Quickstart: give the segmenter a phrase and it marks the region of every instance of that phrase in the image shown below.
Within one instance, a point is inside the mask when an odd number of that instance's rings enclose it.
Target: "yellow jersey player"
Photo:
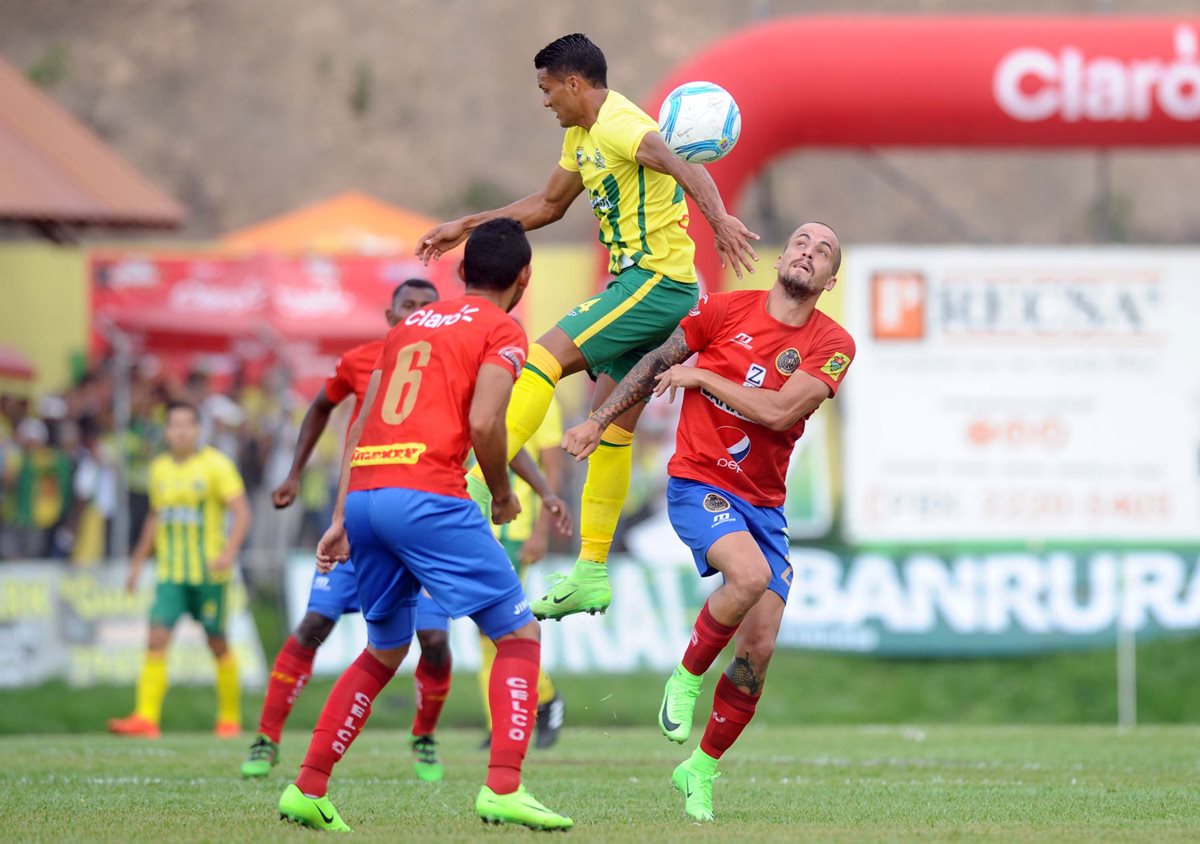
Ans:
[[[165,434],[168,451],[153,460],[149,469],[150,509],[131,559],[127,588],[136,591],[146,559],[153,549],[158,570],[155,600],[151,609],[148,649],[137,687],[134,715],[109,721],[109,731],[120,735],[158,738],[162,706],[168,685],[166,652],[174,625],[185,612],[202,624],[216,661],[217,735],[236,738],[241,732],[240,693],[237,666],[225,636],[225,609],[236,556],[250,528],[251,515],[243,481],[231,460],[212,447],[200,447],[199,413],[193,405],[175,401],[168,405]],[[232,514],[232,525],[226,537],[226,514]]]
[[[665,144],[655,121],[624,96],[607,88],[607,64],[601,49],[578,32],[558,39],[535,54],[534,63],[545,107],[551,109],[566,131],[561,156],[545,188],[503,208],[472,214],[434,228],[419,240],[417,255],[426,262],[459,244],[480,224],[497,217],[516,218],[527,231],[558,221],[573,201],[585,191],[600,227],[600,240],[608,249],[612,280],[604,292],[579,304],[530,347],[528,361],[514,389],[507,417],[508,455],[511,459],[540,426],[560,378],[585,370],[597,380],[592,407],[599,407],[640,357],[660,346],[699,299],[685,195],[690,196],[711,225],[719,255],[739,276],[757,260],[751,242],[758,237],[727,212],[712,178],[702,166],[681,161]],[[603,613],[612,599],[605,562],[630,483],[633,429],[644,405],[640,403],[610,422],[603,433],[600,447],[591,455],[581,503],[581,555],[571,573],[531,606],[537,618],[560,618],[577,612]],[[482,486],[478,470],[471,475],[473,494]]]

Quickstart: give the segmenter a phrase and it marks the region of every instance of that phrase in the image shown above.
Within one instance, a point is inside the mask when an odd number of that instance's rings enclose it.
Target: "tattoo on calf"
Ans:
[[[589,415],[603,430],[625,411],[635,406],[652,393],[657,376],[671,367],[686,360],[693,352],[688,346],[682,328],[677,328],[662,345],[642,358],[619,383],[605,403]]]
[[[753,696],[758,695],[761,691],[765,679],[764,672],[757,672],[748,655],[744,657],[736,656],[726,671],[726,675],[735,686]]]

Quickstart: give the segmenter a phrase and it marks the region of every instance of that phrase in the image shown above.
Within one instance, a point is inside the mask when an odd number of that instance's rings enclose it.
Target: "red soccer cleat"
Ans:
[[[135,714],[124,718],[117,718],[108,720],[108,730],[115,735],[153,739],[160,738],[160,729],[157,724],[141,716]]]

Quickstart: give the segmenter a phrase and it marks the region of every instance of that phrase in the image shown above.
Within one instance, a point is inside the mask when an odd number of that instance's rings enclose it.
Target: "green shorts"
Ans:
[[[580,304],[557,323],[581,352],[592,375],[606,374],[619,382],[642,357],[662,344],[678,326],[682,318],[695,306],[698,299],[698,284],[681,282],[635,266],[623,271],[611,281],[603,293]]]
[[[184,613],[189,614],[201,624],[209,636],[225,637],[225,614],[227,599],[228,585],[208,583],[197,585],[163,582],[158,582],[156,589],[155,600],[150,612],[150,625],[172,628]]]

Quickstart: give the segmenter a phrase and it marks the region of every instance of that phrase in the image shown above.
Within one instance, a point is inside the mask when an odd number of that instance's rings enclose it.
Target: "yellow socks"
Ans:
[[[600,445],[589,457],[587,475],[582,494],[580,535],[581,539],[580,559],[600,563],[606,563],[618,520],[629,489],[632,466],[632,444],[633,433],[611,424],[603,433]]]
[[[231,651],[217,660],[216,677],[217,717],[218,723],[241,724],[240,694],[240,686],[236,659]]]
[[[147,652],[136,689],[136,702],[135,711],[137,715],[157,725],[161,722],[162,705],[168,686],[168,679],[165,653]]]
[[[530,346],[528,360],[520,376],[514,385],[506,416],[508,460],[511,461],[542,424],[554,395],[555,388],[562,375],[561,367],[551,353],[539,344],[535,343]],[[482,473],[477,464],[470,472],[478,478],[482,478]]]
[[[538,705],[540,706],[549,703],[555,696],[555,687],[549,676],[544,669],[539,668],[538,683],[537,682]]]

